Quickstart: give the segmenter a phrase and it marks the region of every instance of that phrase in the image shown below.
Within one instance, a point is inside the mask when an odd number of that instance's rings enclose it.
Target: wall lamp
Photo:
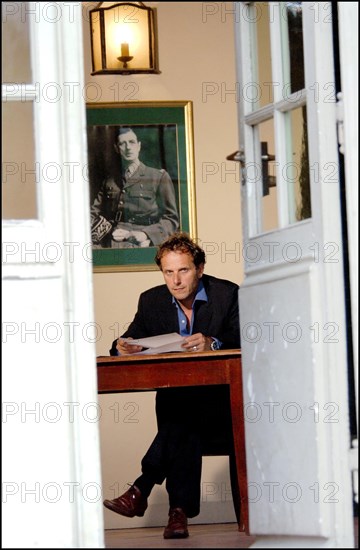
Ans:
[[[149,73],[159,74],[157,48],[156,10],[145,6],[142,2],[100,2],[94,9],[89,12],[90,18],[92,63],[93,70],[92,75],[111,74],[121,74],[126,75],[134,73],[142,74]]]

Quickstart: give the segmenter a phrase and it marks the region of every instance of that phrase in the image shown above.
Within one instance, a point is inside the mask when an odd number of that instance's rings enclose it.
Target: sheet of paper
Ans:
[[[181,348],[181,344],[184,338],[177,333],[170,333],[168,334],[161,335],[150,337],[130,340],[126,339],[127,343],[131,345],[139,345],[148,348],[138,353],[151,353],[163,353],[177,351],[185,351]]]
[[[185,349],[181,347],[181,341],[177,342],[166,344],[162,346],[154,347],[145,349],[138,353],[139,354],[158,354],[163,353],[178,352],[182,352],[186,351]]]

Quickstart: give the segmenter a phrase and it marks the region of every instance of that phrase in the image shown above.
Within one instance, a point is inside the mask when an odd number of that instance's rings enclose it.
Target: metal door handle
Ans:
[[[274,176],[270,176],[268,172],[268,167],[267,163],[275,160],[275,155],[272,155],[267,152],[267,142],[261,142],[261,156],[262,168],[263,190],[263,196],[268,195],[269,193],[269,187],[276,187],[276,180]],[[231,161],[240,162],[242,166],[245,166],[246,161],[243,147],[241,149],[227,156],[226,159]],[[245,183],[245,178],[242,182]]]
[[[242,164],[245,164],[245,159],[244,150],[242,149],[237,151],[227,156],[226,159],[227,160],[239,162]]]

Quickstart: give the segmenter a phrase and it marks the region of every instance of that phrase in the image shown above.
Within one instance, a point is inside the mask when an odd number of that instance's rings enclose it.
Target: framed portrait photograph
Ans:
[[[196,221],[192,101],[146,102],[128,101],[117,103],[90,103],[86,104],[91,226],[93,265],[94,272],[147,271],[158,269],[154,261],[157,246],[176,231],[187,231],[191,237],[196,238]]]

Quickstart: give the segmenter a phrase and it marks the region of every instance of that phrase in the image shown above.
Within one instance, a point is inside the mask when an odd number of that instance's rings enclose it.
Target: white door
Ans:
[[[98,422],[101,412],[97,403],[95,348],[92,296],[92,275],[88,188],[86,173],[86,126],[83,94],[82,27],[80,3],[4,2],[2,6],[3,56],[2,88],[3,140],[3,225],[2,317],[3,339],[2,370],[2,501],[3,521],[2,542],[6,548],[67,548],[104,547]]]
[[[240,292],[240,300],[247,463],[249,491],[250,532],[258,536],[257,545],[261,546],[263,534],[268,545],[279,547],[279,536],[286,536],[287,545],[296,546],[304,535],[313,546],[353,545],[351,473],[349,463],[350,435],[348,417],[347,361],[337,128],[331,4],[319,2],[236,2],[236,32],[240,97],[239,108],[240,150],[237,157],[242,163],[242,201],[245,271],[245,279]]]

